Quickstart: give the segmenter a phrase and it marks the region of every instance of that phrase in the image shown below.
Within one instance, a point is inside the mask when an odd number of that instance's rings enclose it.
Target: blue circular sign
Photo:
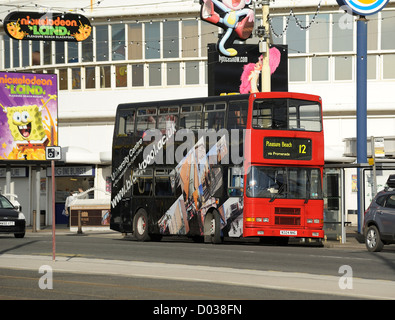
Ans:
[[[354,14],[363,15],[361,16],[371,15],[376,13],[383,9],[385,6],[389,1],[390,0],[337,0],[338,4],[341,6],[347,6]]]

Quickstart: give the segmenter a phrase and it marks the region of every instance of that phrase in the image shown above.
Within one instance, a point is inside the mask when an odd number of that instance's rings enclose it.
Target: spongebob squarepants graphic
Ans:
[[[0,106],[7,115],[7,120],[10,132],[16,144],[12,151],[7,158],[10,159],[41,160],[45,160],[45,147],[55,138],[54,133],[49,130],[50,124],[47,127],[42,115],[42,111],[51,100],[56,100],[57,96],[55,95],[48,95],[49,99],[45,101],[41,98],[42,106],[35,105],[31,105],[7,107],[0,104]],[[49,122],[54,122],[51,118]]]

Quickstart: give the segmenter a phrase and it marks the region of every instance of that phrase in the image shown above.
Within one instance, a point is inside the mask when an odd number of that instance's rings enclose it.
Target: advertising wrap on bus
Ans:
[[[208,242],[219,243],[226,237],[256,236],[285,237],[309,237],[322,238],[323,212],[322,181],[323,157],[323,137],[320,99],[315,96],[279,93],[269,96],[260,94],[202,98],[131,104],[123,104],[118,107],[114,132],[111,213],[111,229],[126,233],[133,233],[138,240],[158,239],[164,235],[183,235]],[[274,106],[285,109],[280,113],[286,118],[272,117],[270,109]],[[280,121],[282,125],[281,130],[272,124]]]

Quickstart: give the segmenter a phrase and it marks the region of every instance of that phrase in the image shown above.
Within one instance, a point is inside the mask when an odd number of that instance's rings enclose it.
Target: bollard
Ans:
[[[81,215],[81,210],[78,210],[78,229],[77,234],[81,234],[83,233],[82,230]]]
[[[36,210],[33,210],[33,219],[32,228],[32,232],[37,232],[37,228],[36,223],[37,223],[36,218],[37,214]]]

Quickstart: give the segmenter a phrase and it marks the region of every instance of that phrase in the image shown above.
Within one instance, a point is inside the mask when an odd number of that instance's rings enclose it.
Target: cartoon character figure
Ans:
[[[19,22],[20,19],[18,19],[18,21],[9,22],[7,25],[7,30],[10,35],[14,38],[20,40],[21,40],[28,34],[25,32],[21,31],[21,28]]]
[[[46,137],[45,131],[43,125],[42,119],[42,115],[41,110],[46,106],[48,102],[52,100],[56,100],[57,96],[55,95],[49,95],[49,98],[45,103],[42,99],[43,105],[41,108],[36,105],[23,106],[11,107],[5,107],[0,104],[4,111],[7,115],[8,123],[10,131],[15,141],[28,141],[29,143],[33,140],[37,141],[42,140]]]
[[[87,24],[83,25],[82,24],[80,20],[80,25],[78,30],[79,31],[74,34],[71,35],[78,41],[83,41],[87,39],[90,36],[92,28],[90,27],[92,26],[85,25]]]
[[[245,94],[258,92],[258,82],[260,74],[262,70],[262,61],[264,57],[260,56],[257,63],[251,63],[244,65],[243,70],[241,77],[240,93]],[[272,75],[276,71],[281,61],[281,52],[275,47],[271,47],[269,53],[269,62],[271,73]],[[267,79],[270,81],[272,79]]]
[[[201,18],[206,21],[215,25],[217,25],[226,30],[218,44],[218,51],[225,56],[237,56],[237,51],[233,48],[227,48],[237,37],[241,40],[246,40],[252,33],[255,19],[253,10],[249,9],[247,5],[251,4],[251,0],[201,0]]]

